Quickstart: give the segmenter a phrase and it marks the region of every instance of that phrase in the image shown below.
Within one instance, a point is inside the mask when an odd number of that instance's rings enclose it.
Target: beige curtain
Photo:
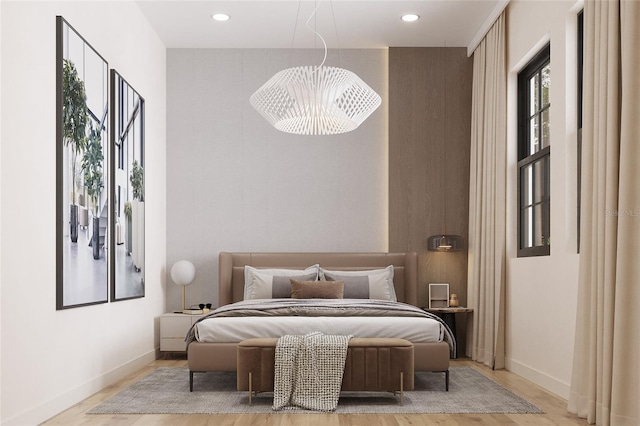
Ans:
[[[588,422],[604,425],[640,425],[640,419],[640,277],[640,90],[640,1],[598,1],[586,0],[584,12],[584,63],[581,246],[576,334],[569,411],[587,418]]]
[[[469,306],[475,310],[469,318],[466,355],[493,368],[503,368],[505,355],[504,340],[504,295],[506,248],[505,212],[506,208],[506,61],[505,18],[503,12],[474,53],[472,111],[470,178],[468,289],[467,297]]]

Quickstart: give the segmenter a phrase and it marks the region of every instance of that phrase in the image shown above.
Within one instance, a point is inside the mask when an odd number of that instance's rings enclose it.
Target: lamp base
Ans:
[[[201,309],[185,309],[181,312],[184,314],[189,314],[194,315],[203,314],[203,310]]]

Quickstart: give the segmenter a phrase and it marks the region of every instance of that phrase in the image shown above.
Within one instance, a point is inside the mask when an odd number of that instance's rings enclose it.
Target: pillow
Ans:
[[[386,268],[374,270],[352,271],[333,271],[320,268],[321,272],[321,277],[328,281],[344,281],[344,289],[343,298],[376,299],[397,301],[393,280],[394,273],[392,264]]]
[[[291,298],[302,299],[322,298],[325,299],[339,299],[343,298],[344,283],[341,281],[330,281],[326,282],[316,281],[302,281],[292,278],[290,279],[291,285]]]
[[[301,279],[312,280],[317,280],[319,271],[319,265],[315,264],[303,270],[285,269],[257,269],[246,264],[244,274],[245,278],[244,297],[245,300],[261,298],[272,298],[278,296],[273,296],[273,279],[268,277],[278,276],[281,277],[297,277]],[[287,294],[279,297],[290,297],[290,282],[288,280],[276,279],[277,286],[286,287],[286,291],[282,290]],[[275,293],[280,294],[283,292],[278,290]],[[260,287],[256,293],[256,286]]]

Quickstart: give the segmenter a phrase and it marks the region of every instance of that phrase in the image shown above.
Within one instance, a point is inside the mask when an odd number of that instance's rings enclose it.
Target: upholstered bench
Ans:
[[[352,338],[349,342],[341,390],[346,391],[400,391],[400,403],[403,404],[403,390],[414,390],[414,348],[412,343],[404,339],[390,338]],[[273,391],[274,387],[275,353],[278,338],[256,338],[243,341],[238,344],[237,357],[237,389],[243,391],[249,391],[249,401],[251,405],[253,394],[258,392]]]

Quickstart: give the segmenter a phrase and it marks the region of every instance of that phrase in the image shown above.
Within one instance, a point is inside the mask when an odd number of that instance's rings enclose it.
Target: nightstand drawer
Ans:
[[[160,316],[160,351],[186,351],[186,344],[184,340],[192,325],[205,315],[200,314],[198,315],[193,315],[178,313],[167,313]]]
[[[165,339],[170,338],[179,338],[184,339],[188,330],[189,330],[192,324],[192,319],[190,316],[178,317],[174,316],[172,317],[161,317],[161,338]]]
[[[183,338],[162,338],[160,342],[160,351],[186,351],[186,343]]]

